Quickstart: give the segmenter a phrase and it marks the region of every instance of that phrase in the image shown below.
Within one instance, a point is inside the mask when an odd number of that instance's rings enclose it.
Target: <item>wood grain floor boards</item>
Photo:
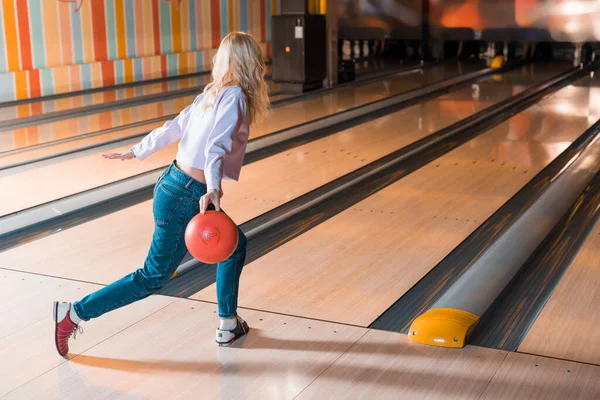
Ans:
[[[244,307],[362,326],[368,326],[536,174],[561,152],[562,146],[571,142],[591,124],[586,116],[557,116],[555,109],[557,99],[572,92],[561,91],[518,116],[460,147],[331,219],[247,265],[242,276],[240,305]],[[191,297],[207,301],[215,299],[215,286],[210,286]],[[578,104],[584,108],[589,107],[589,88],[582,87]],[[540,124],[534,120],[545,119],[559,124]],[[558,138],[553,132],[561,132]]]
[[[5,394],[60,365],[65,364],[66,360],[57,354],[54,343],[54,324],[52,318],[52,307],[53,301],[78,299],[100,288],[95,285],[11,271],[0,270],[0,315],[2,319],[0,326],[0,398]],[[85,323],[86,332],[70,343],[70,356],[75,355],[107,339],[173,302],[173,298],[154,296],[146,300],[108,314],[101,319]],[[42,393],[41,397],[48,398]]]
[[[445,97],[412,107],[353,128],[312,142],[248,165],[243,168],[239,183],[224,182],[223,206],[236,223],[241,224],[257,216],[375,160],[485,107],[488,101],[472,101],[470,87],[452,95],[452,102]],[[135,268],[144,260],[152,232],[151,202],[145,202],[132,207],[19,247],[0,253],[0,267],[11,268],[100,283],[109,283]],[[122,164],[113,165],[104,173],[117,173]],[[429,122],[426,127],[419,120],[424,118]],[[400,134],[396,128],[400,125],[404,127]]]
[[[576,257],[560,281],[552,295],[532,326],[519,348],[523,352],[558,358],[590,363],[600,365],[600,327],[598,323],[600,312],[598,305],[600,301],[600,223],[598,223],[591,233]]]

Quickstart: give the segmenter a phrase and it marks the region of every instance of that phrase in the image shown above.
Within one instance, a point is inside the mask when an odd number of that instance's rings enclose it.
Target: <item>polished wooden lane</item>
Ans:
[[[100,152],[93,152],[37,168],[28,169],[19,173],[10,174],[0,177],[0,186],[11,187],[12,191],[0,192],[0,216],[5,215],[126,178],[167,165],[175,157],[177,145],[175,144],[150,157],[142,163],[136,162],[124,164],[119,168],[114,168],[114,161],[100,158]],[[323,112],[322,98],[318,98],[274,109],[268,122],[251,128],[251,137],[257,137],[309,120],[316,118],[314,112]],[[547,69],[532,76],[525,70],[516,71],[506,74],[506,83],[490,80],[477,91],[475,102],[499,101],[524,88],[526,84],[532,84],[556,73],[556,69]],[[440,112],[453,117],[461,115],[457,108],[465,107],[464,111],[473,109],[469,104],[473,103],[474,94],[471,87],[466,101],[454,101],[451,94],[440,99],[440,104],[444,105]],[[329,104],[329,110],[334,112],[343,100],[337,92],[326,96],[333,96],[339,100]],[[364,96],[357,93],[353,96],[356,103],[367,97],[385,95],[368,91]],[[424,129],[430,129],[429,121],[421,116],[416,118]],[[115,151],[126,151],[130,146],[116,148]],[[321,103],[321,107],[315,106],[314,101]],[[361,92],[361,87],[356,87],[356,91]],[[458,96],[465,96],[464,92]]]
[[[57,355],[53,341],[52,302],[58,299],[74,299],[82,297],[98,289],[97,285],[5,270],[0,270],[0,315],[2,319],[0,326],[0,397],[52,369],[65,363],[64,359]],[[154,296],[147,300],[109,314],[100,321],[93,321],[85,325],[90,329],[85,334],[85,341],[79,340],[71,341],[71,354],[78,354],[116,334],[173,302],[173,298]]]
[[[208,398],[292,398],[299,393],[359,339],[365,333],[364,329],[249,311],[243,313],[253,329],[251,335],[231,348],[217,348],[214,341],[217,319],[214,306],[193,301],[155,296],[85,324],[85,333],[72,342],[71,360],[67,362],[56,354],[52,339],[51,298],[44,291],[37,300],[33,296],[40,285],[52,287],[62,284],[60,290],[54,290],[53,296],[76,297],[79,283],[38,276],[35,283],[26,288],[24,283],[17,282],[19,289],[32,293],[26,304],[44,305],[47,313],[26,328],[0,339],[0,377],[0,396],[14,390],[5,399],[44,398]],[[15,275],[9,284],[21,279],[21,275]]]
[[[395,75],[380,81],[356,85],[304,101],[277,107],[278,118],[269,119],[267,123],[255,126],[253,130],[256,135],[262,132],[272,132],[329,115],[387,97],[421,87],[434,82],[474,71],[484,66],[479,63],[458,64],[450,63],[406,74]],[[0,132],[0,153],[13,150],[92,133],[125,125],[177,113],[193,101],[196,95],[131,107],[80,117],[10,131]],[[564,63],[554,68],[564,68]],[[75,141],[72,146],[79,147]],[[163,125],[158,122],[156,126]]]
[[[71,353],[68,361],[56,355],[52,338],[53,325],[49,306],[56,297],[78,297],[93,289],[93,285],[66,280],[13,272],[1,272],[0,277],[0,298],[11,315],[29,315],[28,319],[7,319],[10,333],[0,336],[0,394],[2,400],[107,398],[140,399],[188,398],[227,399],[235,398],[266,399],[320,399],[324,398],[383,399],[409,398],[414,399],[589,399],[600,396],[599,367],[469,346],[461,351],[423,346],[407,341],[405,335],[243,309],[239,311],[252,327],[249,336],[229,348],[219,348],[214,345],[215,306],[203,302],[154,296],[84,324],[85,333],[71,341]],[[25,292],[17,302],[12,299]]]
[[[509,353],[480,399],[485,400],[510,400],[514,399],[533,400],[560,400],[565,399],[576,400],[600,399],[600,367],[566,361],[513,353]]]
[[[591,363],[600,365],[600,327],[598,323],[600,319],[600,310],[598,306],[600,298],[600,223],[598,223],[588,238],[531,328],[520,347],[519,351],[553,357]]]
[[[162,82],[149,83],[133,87],[103,90],[95,93],[74,95],[53,100],[45,100],[41,99],[32,103],[5,107],[0,103],[0,121],[33,116],[47,113],[67,110],[122,100],[130,99],[142,96],[168,92],[178,90],[203,86],[210,82],[210,74],[193,77],[184,78]]]
[[[297,397],[299,400],[331,398],[374,399],[508,399],[544,400],[551,399],[594,399],[600,396],[599,367],[580,364],[564,361],[468,346],[464,349],[454,350],[425,346],[409,342],[403,335],[379,331],[370,331]]]
[[[223,206],[236,222],[240,224],[398,149],[450,124],[468,116],[496,101],[509,96],[515,89],[512,85],[493,82],[482,86],[478,100],[473,100],[473,93],[470,87],[355,127],[246,166],[242,170],[240,183],[224,182]],[[108,283],[120,277],[142,262],[145,256],[152,231],[151,202],[147,202],[0,254],[0,267],[12,268],[101,283]],[[129,163],[112,162],[106,164],[105,175],[119,173],[121,168],[128,168]],[[403,126],[402,133],[398,133],[397,126]],[[532,78],[525,76],[520,80]]]
[[[243,307],[363,326],[368,326],[514,194],[594,122],[587,115],[598,114],[598,108],[589,86],[565,88],[519,115],[460,147],[304,234],[276,249],[245,267],[240,287],[241,296],[239,304]],[[214,301],[214,284],[192,297],[207,301]],[[575,116],[563,112],[569,103],[577,111]],[[585,79],[588,85],[600,83],[598,79]]]

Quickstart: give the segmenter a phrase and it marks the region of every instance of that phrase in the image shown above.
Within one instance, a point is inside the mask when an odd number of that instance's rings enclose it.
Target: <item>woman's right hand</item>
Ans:
[[[200,198],[199,204],[200,212],[201,214],[205,214],[210,204],[214,205],[216,211],[220,211],[220,199],[222,196],[222,192],[219,190],[211,190]]]
[[[103,154],[102,157],[106,159],[119,159],[122,161],[126,160],[130,160],[136,158],[134,153],[131,151],[127,151],[129,152],[115,153],[111,153]]]

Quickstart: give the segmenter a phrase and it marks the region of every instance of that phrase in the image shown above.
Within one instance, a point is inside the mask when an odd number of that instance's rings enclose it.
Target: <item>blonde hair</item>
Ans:
[[[227,87],[234,86],[240,87],[245,95],[248,107],[250,123],[262,121],[268,113],[269,101],[268,87],[265,78],[266,67],[261,47],[251,35],[240,32],[231,32],[223,39],[213,60],[212,82],[205,87],[204,108],[212,107],[218,94]]]

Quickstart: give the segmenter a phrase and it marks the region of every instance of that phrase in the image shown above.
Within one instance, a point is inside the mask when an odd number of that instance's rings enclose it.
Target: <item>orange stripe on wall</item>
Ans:
[[[172,44],[173,44],[172,53],[180,53],[182,50],[181,14],[178,4],[180,2],[170,2],[171,20]]]
[[[160,30],[160,22],[159,7],[159,3],[158,5],[159,0],[152,0],[152,11],[154,38],[154,54],[157,55],[161,54]]]
[[[124,62],[124,82],[127,83],[133,82],[134,78],[134,72],[133,59],[125,59]]]
[[[16,18],[14,4],[12,0],[3,0],[2,4],[4,19],[6,51],[8,59],[8,71],[17,71],[20,69],[19,52],[18,36],[16,23],[17,19]],[[17,93],[19,90],[19,86],[17,83]]]
[[[266,40],[266,5],[265,0],[259,0],[260,2],[260,16],[261,38],[261,42],[265,42]]]
[[[70,66],[68,69],[70,75],[71,88],[73,91],[82,90],[81,74],[81,70],[80,66],[75,65],[77,66]],[[78,96],[74,98],[82,102],[82,98]],[[75,103],[74,106],[79,106],[84,105],[81,103]]]
[[[99,2],[97,1],[90,1],[89,3],[92,8],[92,22],[94,46],[95,61],[104,61],[108,59],[106,20],[104,5],[104,1]]]
[[[16,0],[18,24],[18,30],[21,53],[21,70],[29,70],[33,68],[33,64],[31,46],[31,42],[27,0]]]
[[[104,86],[112,86],[116,84],[114,66],[114,62],[112,61],[103,61],[102,63],[101,61],[102,77],[102,82]],[[113,93],[115,92],[110,92]]]
[[[60,56],[64,65],[70,65],[74,63],[72,30],[70,15],[72,11],[62,3],[58,9],[58,16],[60,20],[59,26],[60,32],[60,39],[61,49]],[[46,29],[44,33],[47,39],[49,35],[54,34]],[[49,3],[47,7],[52,8],[56,8],[55,4]],[[44,25],[48,24],[48,19],[44,17]],[[48,40],[46,40],[46,46],[48,46]],[[44,10],[46,12],[46,6]],[[48,59],[49,54],[47,54]]]
[[[179,73],[181,74],[185,74],[189,72],[188,53],[179,53],[178,55]]]
[[[126,40],[125,17],[125,11],[124,0],[115,0],[115,16],[117,40],[117,57],[120,59],[125,59],[127,56]]]
[[[28,85],[27,72],[23,71],[16,71],[15,74],[16,97],[17,100],[22,99],[28,98],[29,94]]]
[[[220,7],[219,0],[211,0],[211,8],[210,12],[211,16],[211,28],[212,48],[218,48],[220,41],[220,33],[221,29],[220,24]]]
[[[182,51],[189,51],[191,48],[190,42],[191,35],[195,35],[195,32],[190,32],[189,15],[189,2],[184,2],[180,4],[180,22],[181,20]],[[200,7],[199,3],[197,6]]]
[[[30,95],[32,97],[41,97],[41,87],[40,70],[36,69],[29,71],[29,75]],[[41,112],[41,107],[41,103],[33,103],[32,105],[34,106],[33,111],[34,113]],[[35,108],[35,106],[39,106],[40,108]]]

